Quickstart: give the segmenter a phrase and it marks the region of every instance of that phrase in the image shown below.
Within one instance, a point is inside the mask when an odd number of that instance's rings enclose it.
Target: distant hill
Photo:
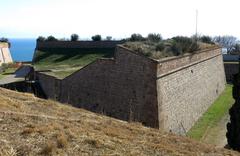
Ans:
[[[227,155],[231,156],[240,155],[239,153],[205,144],[194,141],[189,138],[163,132],[156,129],[147,128],[137,123],[129,123],[101,115],[92,113],[84,110],[75,108],[55,102],[37,98],[32,95],[20,93],[3,89],[0,88],[0,147],[0,156],[11,155],[161,155],[166,156],[171,155],[182,155],[186,156],[205,155],[216,156]]]

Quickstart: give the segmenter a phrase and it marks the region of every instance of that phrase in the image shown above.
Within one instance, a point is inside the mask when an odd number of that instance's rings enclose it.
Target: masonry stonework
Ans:
[[[61,89],[61,80],[56,78],[56,77],[51,76],[40,72],[35,72],[36,77],[36,81],[39,82],[41,88],[41,92],[45,95],[40,95],[42,96],[49,99],[59,100],[59,97]]]
[[[12,63],[13,62],[9,48],[9,44],[4,42],[5,43],[1,42],[0,43],[0,65],[2,65],[4,63]]]
[[[141,122],[148,126],[154,127],[158,127],[157,97],[156,82],[156,63],[149,59],[135,54],[123,48],[118,47],[115,54],[115,59],[100,59],[81,70],[63,80],[62,88],[61,101],[72,104],[75,106],[85,108],[89,110],[101,113],[124,120]]]
[[[160,69],[163,67],[165,62],[159,64],[160,71],[157,82],[158,86],[158,91],[159,113],[163,120],[159,120],[160,124],[165,130],[172,131],[179,134],[185,134],[194,124],[222,92],[225,87],[225,77],[223,65],[222,56],[219,49],[211,50],[211,54],[209,51],[200,53],[193,56],[187,56],[174,60],[170,60],[165,63],[172,63],[171,69],[167,71]],[[165,74],[160,72],[165,71]],[[179,65],[183,66],[175,67]],[[195,57],[199,59],[195,59]]]
[[[221,93],[224,89],[225,85],[225,77],[221,52],[220,48],[214,48],[178,57],[169,58],[158,61],[139,55],[119,45],[116,49],[114,58],[108,59],[99,59],[84,67],[78,71],[67,77],[62,80],[57,80],[42,73],[36,73],[40,84],[46,92],[48,98],[54,99],[64,103],[68,103],[72,105],[127,121],[131,121],[140,122],[147,126],[164,129],[179,134],[185,134]]]

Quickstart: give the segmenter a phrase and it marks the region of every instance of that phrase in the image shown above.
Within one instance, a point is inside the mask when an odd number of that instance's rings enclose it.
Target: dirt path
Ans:
[[[226,129],[226,125],[229,121],[229,114],[226,114],[221,120],[218,124],[213,127],[208,129],[205,135],[201,140],[201,142],[212,144],[217,146],[218,147],[224,147],[227,143],[226,134],[227,130]]]

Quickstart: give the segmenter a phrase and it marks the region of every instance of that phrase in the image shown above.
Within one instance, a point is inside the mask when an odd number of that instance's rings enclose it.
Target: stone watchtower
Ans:
[[[12,63],[13,62],[9,48],[9,44],[5,42],[0,42],[0,65],[2,65],[4,63]]]

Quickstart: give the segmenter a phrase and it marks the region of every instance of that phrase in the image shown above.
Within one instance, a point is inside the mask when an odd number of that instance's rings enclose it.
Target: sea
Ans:
[[[10,50],[13,60],[17,62],[21,62],[32,61],[33,56],[36,45],[36,39],[9,39],[9,40],[11,44]]]

